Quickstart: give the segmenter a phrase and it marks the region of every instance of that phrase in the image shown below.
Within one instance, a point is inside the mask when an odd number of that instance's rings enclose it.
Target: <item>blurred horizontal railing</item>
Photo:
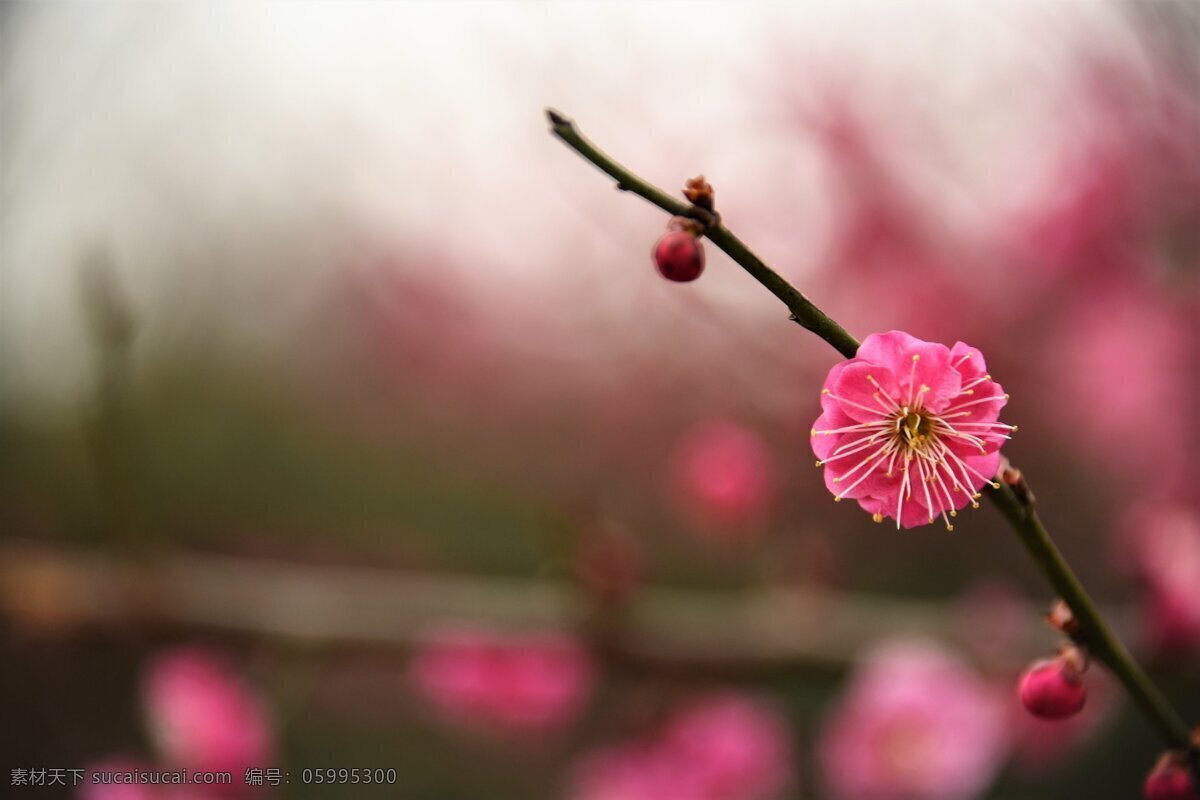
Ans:
[[[653,587],[643,587],[621,611],[599,624],[597,611],[572,584],[490,577],[454,576],[374,568],[303,564],[242,557],[180,553],[139,560],[62,547],[31,546],[0,543],[0,611],[22,629],[59,634],[86,628],[143,624],[273,639],[327,647],[408,647],[432,625],[452,619],[511,629],[548,628],[571,629],[586,633],[615,661],[653,668],[695,671],[766,671],[798,665],[838,667],[854,659],[863,648],[883,638],[918,635],[961,644],[967,652],[997,669],[1017,669],[1053,644],[1056,635],[1032,614],[1005,635],[1004,648],[989,647],[999,635],[985,613],[972,620],[958,604],[797,587],[723,593]]]

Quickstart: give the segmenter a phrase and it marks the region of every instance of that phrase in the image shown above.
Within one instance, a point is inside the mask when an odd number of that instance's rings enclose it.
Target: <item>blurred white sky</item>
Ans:
[[[876,81],[891,102],[916,106],[935,125],[947,159],[972,180],[985,181],[1025,154],[1020,135],[1037,135],[1027,122],[1050,111],[1053,66],[1087,26],[1106,25],[1111,6],[1050,3],[880,2],[875,3],[143,2],[13,4],[4,11],[2,133],[0,335],[4,395],[9,401],[68,397],[89,378],[79,316],[78,262],[92,246],[112,252],[145,325],[139,347],[171,334],[195,307],[222,314],[224,334],[249,345],[305,311],[305,286],[356,240],[408,243],[490,266],[463,278],[464,292],[525,294],[546,308],[574,284],[561,281],[564,248],[585,247],[587,269],[606,260],[647,270],[647,251],[665,219],[633,197],[617,197],[605,180],[547,136],[542,109],[549,104],[573,116],[595,142],[666,188],[701,170],[715,180],[727,220],[790,275],[803,275],[805,256],[773,249],[803,224],[819,237],[822,208],[811,155],[800,149],[777,100],[783,87],[804,95],[807,70],[821,64]],[[758,289],[730,271],[706,281],[704,291],[758,298]],[[736,208],[765,198],[775,203],[750,219],[736,217]],[[646,247],[628,253],[629,232],[642,232]]]

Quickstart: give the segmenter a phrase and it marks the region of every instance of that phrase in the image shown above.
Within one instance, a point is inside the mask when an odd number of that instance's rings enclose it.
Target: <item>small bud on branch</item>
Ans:
[[[1050,537],[1032,505],[1033,499],[1018,470],[987,489],[988,495],[1012,527],[1042,573],[1070,607],[1094,658],[1107,666],[1129,694],[1139,710],[1171,748],[1187,749],[1191,743],[1191,731],[1113,633]],[[847,359],[854,358],[860,345],[855,338],[758,257],[721,222],[706,228],[705,236],[787,306],[793,320],[819,336]],[[704,220],[702,207],[681,203],[618,164],[579,133],[573,122],[559,112],[547,110],[553,135],[625,188],[673,215]],[[1200,782],[1200,768],[1193,764],[1192,769]]]

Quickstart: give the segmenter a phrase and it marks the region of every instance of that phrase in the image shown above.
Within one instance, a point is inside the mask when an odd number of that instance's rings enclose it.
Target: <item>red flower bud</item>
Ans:
[[[1177,754],[1167,753],[1159,761],[1155,767],[1148,775],[1143,788],[1143,795],[1146,800],[1200,800],[1200,796],[1184,759]]]
[[[703,246],[696,236],[685,230],[670,230],[661,237],[656,244],[653,253],[654,263],[660,274],[669,280],[677,282],[688,282],[697,278],[703,272],[705,261]]]
[[[1082,674],[1073,660],[1061,656],[1056,658],[1037,662],[1028,668],[1022,675],[1019,682],[1019,694],[1022,704],[1031,714],[1042,719],[1057,720],[1071,717],[1083,708],[1086,698],[1086,690],[1082,681]]]

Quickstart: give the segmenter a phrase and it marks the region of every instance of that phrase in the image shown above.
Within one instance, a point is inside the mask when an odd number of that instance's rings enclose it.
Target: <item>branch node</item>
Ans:
[[[687,216],[697,221],[702,225],[705,232],[720,226],[721,222],[721,216],[715,211],[706,209],[697,205],[691,205],[686,212]]]
[[[1002,480],[1011,490],[1026,511],[1032,510],[1036,502],[1036,498],[1020,470],[1012,466],[1008,459],[1002,456],[999,474]]]

